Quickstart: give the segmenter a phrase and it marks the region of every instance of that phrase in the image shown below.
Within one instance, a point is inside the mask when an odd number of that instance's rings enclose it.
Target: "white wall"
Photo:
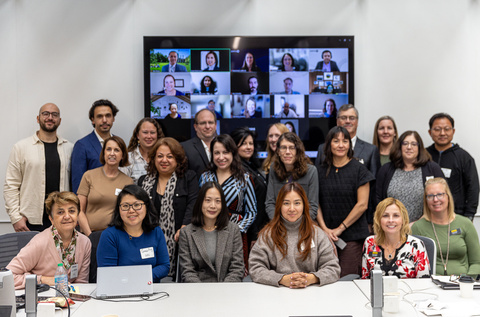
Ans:
[[[212,0],[208,1],[188,0],[173,2],[150,0],[0,0],[0,107],[2,121],[0,125],[2,152],[0,156],[0,180],[4,179],[6,165],[11,147],[20,139],[29,136],[37,129],[36,116],[41,105],[47,102],[55,102],[61,108],[62,122],[59,133],[73,142],[92,130],[87,113],[92,102],[102,97],[113,101],[120,109],[113,129],[114,133],[128,140],[136,123],[143,115],[143,97],[142,50],[143,36],[162,35],[354,35],[356,43],[355,66],[356,72],[355,85],[356,105],[360,111],[359,137],[370,141],[373,134],[373,125],[379,116],[388,114],[394,117],[400,130],[416,129],[428,145],[431,141],[427,133],[429,117],[435,112],[446,111],[455,118],[457,129],[455,140],[480,162],[480,149],[474,136],[480,110],[475,104],[479,99],[479,36],[480,10],[478,0],[409,0],[399,1],[377,0],[301,0],[296,2],[283,0]],[[12,229],[10,224],[0,225],[0,234]],[[9,220],[2,205],[0,209],[0,220]]]

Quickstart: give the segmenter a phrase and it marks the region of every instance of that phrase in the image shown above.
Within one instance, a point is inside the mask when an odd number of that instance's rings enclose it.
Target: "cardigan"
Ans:
[[[46,276],[53,277],[57,268],[57,264],[62,262],[58,251],[53,240],[52,229],[51,226],[33,237],[27,245],[16,255],[6,267],[13,272],[15,286],[16,290],[25,288],[25,277],[29,274],[37,274],[37,283],[40,284],[40,280],[42,276]],[[88,283],[89,277],[89,272],[91,249],[91,241],[84,235],[78,232],[77,243],[75,249],[75,263],[78,264],[78,276],[74,279],[70,278],[71,269],[68,270],[69,280],[70,283]]]
[[[232,222],[228,222],[226,227],[217,231],[217,238],[215,259],[215,263],[212,263],[207,253],[207,249],[205,243],[204,230],[200,227],[190,224],[186,227],[181,229],[179,240],[179,261],[181,269],[180,274],[183,282],[241,282],[245,272],[243,256],[243,245],[239,227]]]
[[[309,255],[304,262],[301,258],[297,246],[299,238],[299,228],[302,222],[303,216],[293,223],[281,218],[287,230],[286,240],[287,246],[287,254],[284,258],[281,253],[274,245],[268,229],[261,234],[250,252],[249,263],[249,269],[253,282],[279,287],[279,283],[283,276],[295,272],[313,273],[319,280],[321,285],[332,283],[339,279],[340,271],[340,267],[331,242],[323,231],[318,227],[313,225],[312,229],[314,232],[312,239],[312,247]]]

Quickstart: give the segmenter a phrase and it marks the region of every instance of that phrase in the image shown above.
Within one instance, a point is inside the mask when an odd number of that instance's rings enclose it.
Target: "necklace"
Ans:
[[[388,257],[387,255],[388,260],[390,260],[392,259],[394,254],[395,254],[398,247],[401,243],[402,241],[400,240],[395,244],[393,248],[389,248],[385,243],[384,248],[386,252],[387,250]]]
[[[212,227],[203,226],[203,228],[204,230],[209,232],[214,230],[218,227],[216,225]]]
[[[445,262],[444,260],[442,251],[439,239],[438,238],[434,224],[431,222],[434,233],[436,239],[437,245],[439,249],[442,263],[444,267],[444,274],[446,277],[447,273],[447,268],[449,253],[450,233],[450,222],[448,223],[447,242],[447,249]]]

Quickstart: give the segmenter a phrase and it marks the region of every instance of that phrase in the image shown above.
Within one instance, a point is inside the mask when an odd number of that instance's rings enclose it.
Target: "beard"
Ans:
[[[54,123],[53,126],[49,127],[44,123],[46,122],[40,122],[40,126],[41,130],[45,131],[46,132],[55,132],[57,129],[59,125]]]

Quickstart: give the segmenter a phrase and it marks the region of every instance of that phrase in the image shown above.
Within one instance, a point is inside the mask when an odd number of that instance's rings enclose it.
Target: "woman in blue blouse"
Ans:
[[[150,200],[148,195],[143,189],[136,185],[126,185],[118,196],[116,205],[110,226],[102,233],[97,250],[97,262],[99,267],[112,266],[145,265],[152,265],[154,282],[158,282],[168,274],[170,265],[168,252],[164,235],[161,229],[158,225],[158,219],[156,215],[155,209]]]
[[[200,186],[209,181],[218,182],[221,186],[224,193],[231,221],[239,226],[242,237],[244,248],[245,263],[247,263],[248,257],[248,248],[246,232],[255,219],[257,212],[255,191],[252,178],[243,168],[236,144],[229,135],[223,134],[214,138],[210,144],[211,160],[207,171],[202,174],[199,181]]]

